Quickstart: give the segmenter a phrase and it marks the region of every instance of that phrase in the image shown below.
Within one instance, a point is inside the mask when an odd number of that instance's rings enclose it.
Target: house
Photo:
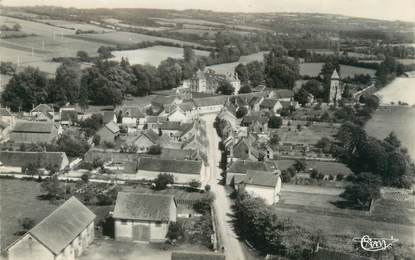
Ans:
[[[249,105],[250,110],[254,112],[256,112],[260,111],[260,104],[264,101],[264,97],[259,96],[255,96],[251,98],[248,103]]]
[[[174,96],[166,96],[158,95],[151,100],[151,106],[153,110],[154,113],[157,114],[164,110],[166,106],[181,104],[183,101],[180,97]]]
[[[168,121],[175,122],[185,122],[187,121],[187,117],[184,111],[179,107],[176,107],[167,115]]]
[[[172,140],[176,140],[176,138],[179,134],[181,130],[182,127],[180,122],[173,122],[167,121],[165,122],[159,126],[159,131],[161,131],[162,135],[164,135],[168,137]]]
[[[173,195],[147,194],[119,192],[117,196],[115,207],[113,215],[114,221],[115,239],[118,240],[144,242],[158,242],[165,241],[170,223],[176,222],[177,206]]]
[[[5,108],[0,108],[0,121],[4,123],[5,125],[13,127],[15,123],[15,116],[11,113],[9,109]]]
[[[167,122],[167,117],[153,116],[148,116],[146,119],[147,128],[150,129],[154,129],[152,130],[158,131],[159,127],[164,123]]]
[[[227,81],[232,85],[234,89],[234,93],[238,93],[241,87],[241,83],[236,73],[232,73],[220,74],[216,73],[213,69],[209,69],[205,71],[198,70],[190,79],[183,81],[182,89],[188,89],[192,92],[205,93],[209,93],[211,94],[216,93],[217,88],[219,87],[219,83],[223,81]]]
[[[45,104],[39,104],[39,105],[35,107],[30,111],[30,115],[34,120],[41,121],[53,121],[54,119],[54,110],[49,105]]]
[[[279,174],[267,171],[248,170],[245,178],[239,185],[239,189],[244,189],[248,193],[255,197],[258,197],[264,199],[265,203],[269,205],[272,205],[278,202],[280,197],[281,187],[282,183]]]
[[[259,115],[248,115],[244,117],[241,122],[241,126],[248,127],[248,131],[250,132],[254,132],[258,133],[265,132],[268,130],[268,123],[269,119],[270,118]]]
[[[33,260],[37,259],[48,260],[72,260],[81,255],[93,241],[95,236],[94,229],[95,214],[92,212],[77,199],[72,197],[64,203],[38,224],[17,240],[10,245],[6,250],[9,260]]]
[[[175,183],[187,183],[193,180],[200,181],[204,170],[204,166],[202,161],[187,160],[173,160],[169,159],[149,158],[145,157],[139,159],[137,175],[137,179],[143,179],[152,180],[156,178],[159,174],[163,173],[172,174],[174,178]]]
[[[59,127],[55,126],[53,122],[28,121],[17,121],[13,129],[10,134],[10,140],[16,143],[49,143],[58,137],[60,131]]]
[[[118,137],[120,133],[120,129],[118,125],[113,121],[110,121],[101,128],[97,133],[97,135],[99,135],[101,139],[100,140],[101,143],[106,142],[114,142],[117,137]]]
[[[224,106],[219,115],[219,118],[228,122],[234,129],[238,126],[239,122],[239,121],[236,115],[237,109],[237,107],[233,104],[231,102],[227,101]]]
[[[76,122],[78,121],[78,111],[74,108],[76,107],[61,107],[59,111],[60,119],[60,123],[63,125],[72,125]]]
[[[149,151],[151,147],[155,145],[159,145],[163,144],[164,141],[162,136],[160,136],[151,129],[146,129],[148,130],[145,130],[137,137],[132,141],[132,144],[138,148],[137,152],[140,153],[145,153]]]
[[[0,151],[0,172],[9,172],[22,173],[23,168],[28,166],[30,164],[34,165],[36,168],[43,169],[50,167],[55,167],[59,170],[62,170],[69,165],[69,160],[64,152],[32,152],[10,151]]]
[[[197,109],[197,113],[200,114],[216,113],[221,111],[225,102],[227,98],[226,96],[213,96],[215,97],[196,98],[192,99]]]
[[[274,114],[278,113],[278,111],[282,109],[282,106],[278,99],[264,99],[260,104],[259,106],[261,110],[267,111]]]
[[[294,91],[289,89],[276,89],[272,91],[273,98],[275,98],[281,101],[292,101],[294,98]]]
[[[172,260],[220,260],[225,260],[225,255],[223,254],[212,252],[181,252],[175,251],[177,252],[172,252],[171,259]]]
[[[273,170],[268,164],[262,161],[239,160],[235,161],[231,162],[231,163],[227,171],[226,178],[226,185],[236,185],[238,184],[245,179],[248,170],[263,171],[272,172]]]
[[[128,126],[130,128],[136,128],[138,124],[139,125],[144,125],[146,116],[145,113],[142,112],[140,107],[136,106],[123,106],[118,110],[121,111],[122,119],[122,125]]]

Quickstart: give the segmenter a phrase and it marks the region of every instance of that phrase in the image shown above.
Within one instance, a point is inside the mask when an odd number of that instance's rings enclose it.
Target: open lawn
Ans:
[[[154,46],[146,48],[133,50],[117,51],[111,52],[115,57],[111,59],[119,62],[123,58],[128,58],[130,64],[150,64],[154,66],[158,66],[160,62],[170,57],[177,59],[183,58],[183,48],[172,47],[164,46]],[[208,56],[210,52],[204,51],[195,50],[195,54],[201,56]]]

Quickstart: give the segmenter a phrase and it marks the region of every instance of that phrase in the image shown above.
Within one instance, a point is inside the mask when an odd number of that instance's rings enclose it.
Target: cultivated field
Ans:
[[[169,57],[177,59],[183,58],[183,48],[172,47],[164,46],[153,46],[151,47],[135,50],[115,51],[111,53],[115,56],[112,60],[121,61],[121,57],[128,58],[130,64],[150,64],[156,66],[158,66],[161,61],[166,59]],[[204,51],[195,50],[196,55],[204,56],[208,56],[210,52]]]
[[[395,132],[400,139],[403,146],[407,148],[410,155],[413,160],[415,160],[415,116],[415,108],[399,107],[386,107],[378,109],[373,115],[372,118],[368,122],[365,127],[368,134],[375,137],[379,139],[384,139],[391,131]]]
[[[390,102],[398,103],[399,101],[408,103],[410,105],[415,105],[415,78],[402,78],[398,77],[388,85],[375,94],[381,98],[381,103],[388,105],[392,103]]]
[[[91,24],[74,22],[72,21],[61,20],[45,19],[41,19],[43,20],[38,20],[39,22],[46,23],[50,24],[54,26],[63,27],[67,29],[74,30],[82,30],[86,31],[87,30],[91,30],[99,32],[105,32],[114,31],[112,30],[107,28],[101,27]]]
[[[264,57],[263,57],[266,52],[257,52],[259,53],[250,54],[252,55],[241,56],[238,62],[229,63],[225,63],[206,67],[215,70],[216,72],[225,74],[226,73],[234,73],[234,70],[236,66],[240,63],[246,64],[247,63],[254,61],[258,61],[262,62]]]
[[[375,74],[375,70],[356,67],[354,66],[345,65],[341,65],[341,70],[340,72],[342,77],[353,77],[354,75],[361,74],[368,74],[372,76],[376,75]],[[300,75],[306,75],[314,77],[318,76],[324,63],[301,63],[300,66]]]

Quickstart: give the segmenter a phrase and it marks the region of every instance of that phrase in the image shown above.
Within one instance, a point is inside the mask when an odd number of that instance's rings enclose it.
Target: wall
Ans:
[[[115,239],[123,241],[133,241],[133,227],[140,225],[144,226],[148,226],[150,230],[150,242],[157,242],[164,241],[166,237],[168,230],[169,222],[162,222],[158,223],[150,221],[128,220],[124,223],[119,219],[116,219],[114,224],[115,226]],[[140,242],[145,242],[144,240]]]
[[[187,183],[193,180],[201,181],[201,174],[186,174],[170,172],[164,172],[162,173],[173,174],[175,183]],[[154,171],[150,171],[138,170],[136,177],[137,179],[141,179],[152,180],[157,178],[157,176],[162,172]],[[201,172],[205,171],[204,170],[203,167],[203,163],[202,166]]]
[[[210,113],[220,112],[223,107],[223,105],[211,105],[213,106],[208,106],[198,107],[198,112],[199,114]]]
[[[266,204],[271,205],[275,203],[275,188],[273,187],[269,187],[253,185],[246,185],[245,187],[245,191],[255,197],[259,197],[264,199]]]
[[[246,174],[239,173],[235,173],[227,172],[226,177],[226,185],[231,185],[232,182],[235,176],[246,176]]]
[[[7,250],[8,254],[8,260],[32,260],[36,259],[49,260],[53,260],[54,256],[49,250],[33,237],[29,233],[24,236]]]

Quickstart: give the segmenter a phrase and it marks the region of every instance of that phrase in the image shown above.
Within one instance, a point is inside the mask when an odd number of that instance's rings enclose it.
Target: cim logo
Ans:
[[[398,242],[398,239],[394,239],[392,235],[391,238],[372,238],[367,235],[362,236],[364,237],[358,238],[353,238],[354,243],[355,242],[359,242],[363,250],[373,252],[385,250],[392,248],[392,244]]]

